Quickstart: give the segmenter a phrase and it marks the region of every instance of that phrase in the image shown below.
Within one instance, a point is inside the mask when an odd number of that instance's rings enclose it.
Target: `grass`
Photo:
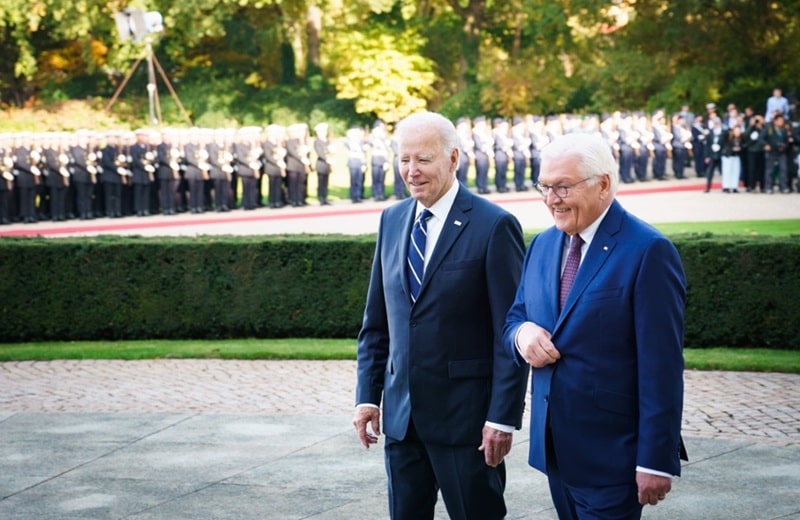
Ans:
[[[773,236],[783,236],[800,235],[800,219],[787,219],[783,220],[762,220],[695,222],[654,224],[661,232],[669,236],[684,234],[710,233],[716,235]]]
[[[310,360],[355,359],[356,343],[354,339],[237,339],[233,340],[167,340],[95,341],[18,343],[0,345],[0,361],[75,359],[116,359],[129,360],[171,358],[240,359],[297,359]],[[800,373],[800,351],[793,350],[721,348],[697,349],[687,348],[684,352],[686,369]]]

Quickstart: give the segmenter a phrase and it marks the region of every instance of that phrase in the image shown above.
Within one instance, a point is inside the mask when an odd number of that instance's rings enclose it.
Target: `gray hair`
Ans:
[[[619,183],[619,168],[608,143],[600,136],[596,134],[570,133],[558,137],[542,149],[541,158],[542,162],[558,157],[573,156],[578,158],[578,170],[583,178],[590,178],[608,174],[610,179],[610,191],[612,196],[616,194]]]
[[[459,149],[459,137],[453,122],[440,114],[432,112],[417,112],[406,117],[397,124],[395,130],[395,134],[399,142],[402,142],[403,134],[407,132],[413,132],[417,129],[424,127],[435,129],[439,137],[444,152],[448,155],[454,150]]]

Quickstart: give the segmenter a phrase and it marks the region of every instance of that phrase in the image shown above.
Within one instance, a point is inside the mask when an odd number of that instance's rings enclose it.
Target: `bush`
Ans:
[[[60,340],[179,338],[277,338],[292,337],[355,338],[361,324],[375,237],[307,236],[279,237],[240,237],[162,238],[115,237],[52,239],[0,239],[0,339],[9,342]],[[764,347],[800,349],[800,328],[796,326],[796,302],[800,300],[800,242],[797,238],[680,236],[673,239],[683,259],[688,281],[686,324],[686,346]]]

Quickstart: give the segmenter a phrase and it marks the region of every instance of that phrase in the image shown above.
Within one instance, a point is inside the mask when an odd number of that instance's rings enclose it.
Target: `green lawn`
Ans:
[[[0,345],[0,361],[71,359],[123,359],[128,360],[166,358],[274,359],[302,359],[317,360],[340,359],[355,359],[356,345],[354,339],[279,339],[275,340],[243,339],[239,340],[150,340],[106,342],[43,342]],[[684,353],[687,369],[708,370],[757,371],[800,373],[800,351],[793,350],[715,348],[711,349],[686,349]]]
[[[667,235],[708,233],[720,235],[735,235],[758,236],[762,235],[777,236],[783,236],[800,235],[800,219],[789,219],[785,220],[765,220],[697,222],[655,224],[655,227]],[[797,209],[800,215],[800,202]]]

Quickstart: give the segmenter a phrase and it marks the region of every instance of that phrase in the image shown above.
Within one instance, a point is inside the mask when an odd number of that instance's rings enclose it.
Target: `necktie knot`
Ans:
[[[561,279],[559,309],[562,309],[575,279],[580,264],[581,256],[581,248],[584,242],[580,235],[576,234],[572,236],[567,256],[565,267]]]
[[[408,274],[409,288],[412,302],[416,302],[417,297],[419,293],[424,272],[425,253],[427,237],[427,222],[433,215],[429,209],[425,208],[419,215],[415,221],[410,238],[408,256]]]

